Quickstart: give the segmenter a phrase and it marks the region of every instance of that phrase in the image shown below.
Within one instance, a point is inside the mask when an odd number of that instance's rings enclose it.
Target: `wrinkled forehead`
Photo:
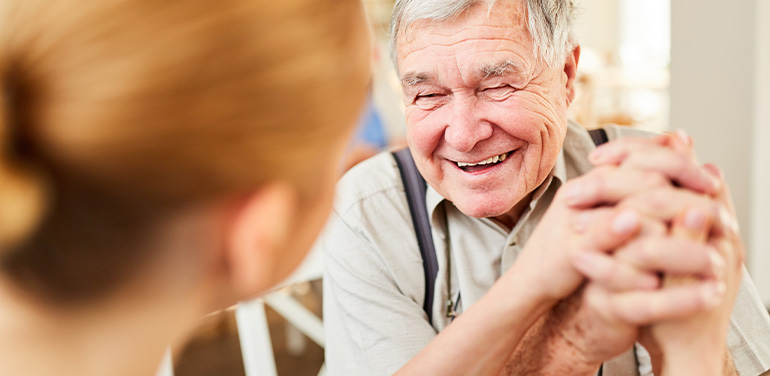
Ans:
[[[523,1],[499,1],[491,5],[487,3],[476,3],[466,11],[446,20],[438,20],[420,19],[413,22],[398,34],[396,46],[398,70],[403,74],[405,66],[422,65],[427,63],[426,58],[431,60],[446,58],[472,63],[484,64],[489,62],[479,61],[495,55],[502,59],[506,56],[515,55],[516,59],[524,63],[533,61],[533,41],[528,29],[526,8]]]

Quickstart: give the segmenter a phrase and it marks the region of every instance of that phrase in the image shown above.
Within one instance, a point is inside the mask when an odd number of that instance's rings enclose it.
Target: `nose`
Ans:
[[[472,150],[476,144],[492,136],[493,130],[492,124],[482,118],[476,105],[478,101],[475,97],[465,98],[461,98],[455,97],[451,104],[452,108],[452,112],[451,117],[444,131],[444,140],[454,149],[461,152],[468,152]]]

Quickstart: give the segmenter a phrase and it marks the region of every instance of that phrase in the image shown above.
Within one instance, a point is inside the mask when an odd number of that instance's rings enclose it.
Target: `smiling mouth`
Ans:
[[[466,172],[474,172],[482,170],[496,165],[501,163],[507,159],[513,151],[494,156],[482,161],[474,163],[456,162],[455,163],[459,168]]]

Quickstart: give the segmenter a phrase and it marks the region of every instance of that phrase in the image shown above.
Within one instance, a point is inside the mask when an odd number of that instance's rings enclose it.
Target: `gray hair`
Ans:
[[[534,54],[551,67],[558,66],[564,62],[567,54],[577,43],[573,29],[576,6],[573,0],[526,0],[528,15],[528,29],[533,38]],[[391,20],[391,28],[390,51],[392,59],[397,68],[397,39],[401,31],[405,30],[409,25],[418,20],[426,20],[445,21],[458,16],[470,8],[473,4],[481,2],[488,2],[490,9],[497,0],[396,0]]]

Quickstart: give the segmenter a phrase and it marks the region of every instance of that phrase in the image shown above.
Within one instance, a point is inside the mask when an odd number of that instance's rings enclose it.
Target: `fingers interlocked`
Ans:
[[[598,167],[588,174],[573,180],[564,187],[567,205],[581,209],[572,220],[573,230],[588,232],[592,235],[579,251],[572,253],[573,266],[590,280],[585,292],[584,302],[603,312],[611,319],[633,325],[645,325],[658,321],[690,316],[721,303],[725,290],[726,254],[737,253],[740,260],[740,248],[735,252],[720,239],[737,237],[738,230],[721,175],[714,167],[697,165],[690,146],[682,136],[663,136],[653,140],[633,139],[620,140],[600,146],[590,158]],[[625,242],[610,250],[601,246],[613,231],[629,221],[636,221],[640,230]]]

